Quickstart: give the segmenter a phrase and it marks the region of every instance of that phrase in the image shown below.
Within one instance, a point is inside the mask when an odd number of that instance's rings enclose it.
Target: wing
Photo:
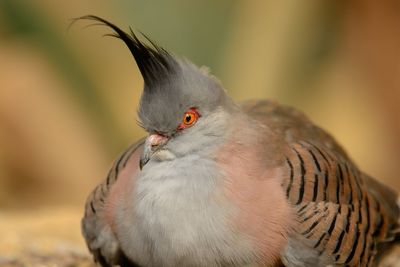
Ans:
[[[284,107],[270,101],[252,101],[243,105],[244,110],[250,115],[271,128],[286,140],[288,147],[286,153],[286,174],[283,179],[282,184],[289,202],[295,207],[298,217],[297,227],[290,238],[284,257],[288,266],[324,266],[329,265],[364,266],[371,266],[382,244],[387,244],[394,239],[398,228],[399,208],[396,203],[397,194],[390,189],[359,171],[344,151],[331,136],[313,124],[301,113],[293,109]],[[299,264],[288,264],[295,262]]]
[[[109,172],[105,180],[96,187],[88,197],[86,203],[84,215],[81,222],[82,232],[90,252],[93,254],[95,261],[105,267],[111,266],[124,263],[124,266],[128,266],[126,258],[120,249],[118,243],[106,214],[107,202],[112,188],[120,178],[120,181],[130,170],[139,168],[139,164],[134,155],[138,153],[143,145],[145,139],[142,139],[129,147],[115,162]],[[135,266],[133,263],[131,266]]]
[[[399,210],[395,204],[387,201],[397,197],[395,193],[377,182],[371,187],[370,178],[363,174],[349,161],[311,143],[301,142],[291,146],[291,152],[287,156],[287,167],[289,174],[283,184],[288,199],[296,207],[299,220],[299,225],[293,238],[301,240],[323,257],[328,258],[335,264],[341,264],[351,266],[370,266],[378,249],[378,245],[393,239],[394,230],[398,227]],[[374,192],[376,191],[385,191],[385,196]]]

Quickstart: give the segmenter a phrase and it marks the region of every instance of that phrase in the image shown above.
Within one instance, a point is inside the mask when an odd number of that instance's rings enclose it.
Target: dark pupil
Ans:
[[[191,115],[188,114],[188,116],[187,114],[185,119],[188,124],[191,120]]]

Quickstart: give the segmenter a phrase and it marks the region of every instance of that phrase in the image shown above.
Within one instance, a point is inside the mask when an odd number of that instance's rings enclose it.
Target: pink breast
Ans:
[[[260,264],[270,265],[274,263],[278,260],[287,240],[287,233],[290,227],[293,216],[291,207],[288,203],[282,189],[280,180],[282,175],[279,167],[266,169],[266,164],[262,159],[256,145],[247,145],[242,143],[238,144],[233,141],[227,143],[217,155],[218,164],[225,175],[224,179],[223,190],[229,203],[232,203],[238,212],[231,218],[233,227],[238,231],[248,237],[255,250],[255,252]]]

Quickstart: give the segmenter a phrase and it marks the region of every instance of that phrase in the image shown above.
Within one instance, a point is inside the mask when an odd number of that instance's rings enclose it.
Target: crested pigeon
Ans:
[[[376,266],[382,257],[399,239],[399,207],[397,203],[397,193],[359,170],[341,147],[329,134],[315,125],[301,112],[268,100],[258,100],[236,103],[229,97],[219,81],[204,68],[199,68],[189,61],[177,58],[147,38],[147,44],[139,39],[132,31],[128,34],[113,24],[99,17],[90,15],[79,18],[97,21],[111,28],[114,35],[126,44],[134,58],[144,79],[144,87],[138,112],[141,125],[149,135],[131,145],[115,162],[105,180],[98,185],[88,197],[82,222],[82,232],[90,251],[101,266],[134,266],[153,267],[192,266]]]

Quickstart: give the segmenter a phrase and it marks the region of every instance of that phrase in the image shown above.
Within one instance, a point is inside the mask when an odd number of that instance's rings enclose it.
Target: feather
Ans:
[[[176,68],[177,64],[172,55],[170,54],[164,49],[159,46],[148,37],[141,32],[142,36],[151,44],[149,45],[142,42],[133,31],[131,28],[129,34],[115,25],[100,17],[92,15],[87,15],[75,19],[73,22],[80,20],[93,20],[101,23],[93,25],[104,25],[110,27],[115,33],[105,34],[107,36],[115,37],[122,40],[130,50],[144,79],[145,85],[145,89],[150,90],[158,87],[157,85],[161,84],[165,78],[174,73]]]

